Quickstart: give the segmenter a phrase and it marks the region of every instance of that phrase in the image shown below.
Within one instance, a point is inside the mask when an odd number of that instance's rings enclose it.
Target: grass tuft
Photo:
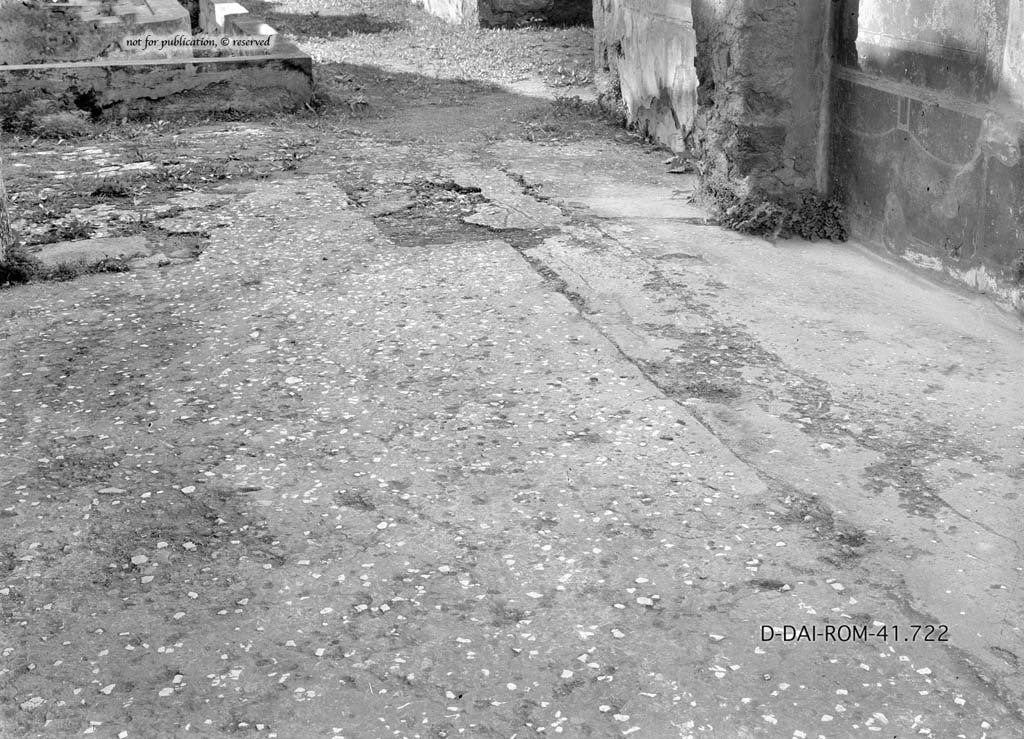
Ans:
[[[800,191],[788,197],[770,197],[759,194],[740,196],[725,188],[717,188],[705,182],[702,187],[718,214],[719,223],[726,228],[742,233],[764,237],[770,239],[799,237],[809,241],[828,240],[838,242],[846,241],[849,235],[846,216],[842,204],[836,199],[823,197],[812,191]]]

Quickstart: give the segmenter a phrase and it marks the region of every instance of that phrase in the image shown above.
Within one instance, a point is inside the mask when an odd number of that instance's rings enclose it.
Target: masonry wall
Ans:
[[[829,3],[812,0],[693,0],[693,20],[696,33],[696,70],[699,82],[693,146],[710,165],[713,179],[740,195],[751,193],[774,195],[800,190],[824,190],[826,186],[827,111],[829,67],[826,47]]]
[[[836,26],[836,61],[833,101],[833,184],[844,200],[856,235],[912,262],[941,271],[1022,305],[1020,284],[1024,277],[1024,172],[1020,152],[1024,118],[1024,0],[905,0],[899,4],[875,0],[841,0]]]

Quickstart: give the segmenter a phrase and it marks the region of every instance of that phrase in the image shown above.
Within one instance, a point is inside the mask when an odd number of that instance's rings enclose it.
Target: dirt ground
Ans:
[[[0,290],[0,737],[432,737],[1012,737],[1024,735],[1016,488],[1024,472],[1014,394],[1019,384],[1020,330],[982,304],[879,268],[859,251],[820,245],[773,245],[719,230],[689,201],[694,179],[668,172],[667,156],[602,117],[588,99],[589,39],[586,29],[450,30],[403,3],[338,0],[334,3],[268,3],[258,9],[316,57],[320,90],[316,109],[263,120],[123,121],[74,140],[5,137],[5,170],[20,234],[40,255],[59,242],[127,237],[144,246],[120,271]],[[871,629],[863,640],[781,643],[785,625]]]

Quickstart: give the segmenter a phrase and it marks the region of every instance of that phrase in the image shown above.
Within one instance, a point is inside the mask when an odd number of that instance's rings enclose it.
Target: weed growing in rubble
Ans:
[[[771,198],[759,195],[738,196],[730,190],[715,187],[706,181],[702,187],[718,212],[719,223],[727,228],[743,233],[765,237],[770,239],[799,237],[810,241],[827,240],[841,242],[848,239],[848,229],[844,209],[840,202],[831,198],[824,198],[813,192],[807,191],[797,193],[789,198]]]
[[[97,229],[95,225],[89,222],[76,217],[72,217],[60,224],[49,233],[47,239],[36,243],[55,243],[65,241],[74,241],[86,239],[90,237],[95,233]]]

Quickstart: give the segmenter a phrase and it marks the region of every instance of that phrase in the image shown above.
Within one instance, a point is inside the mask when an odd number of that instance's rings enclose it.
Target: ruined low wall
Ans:
[[[116,4],[79,0],[77,5],[22,5],[20,0],[0,0],[0,117],[11,117],[43,100],[67,110],[83,110],[94,116],[123,116],[152,109],[202,111],[226,110],[259,112],[295,109],[308,103],[312,96],[312,63],[310,57],[276,34],[273,28],[248,14],[242,5],[224,0],[204,0],[196,9],[212,47],[132,48],[121,43],[128,36],[194,40],[189,12],[174,0],[148,0],[137,6],[128,1]],[[225,46],[217,36],[245,39],[268,39],[268,45]]]
[[[430,13],[452,23],[479,24],[478,0],[414,0],[415,4],[425,8]]]
[[[842,0],[840,20],[836,27],[837,64],[834,83],[832,161],[833,185],[843,198],[856,236],[912,263],[946,273],[1024,309],[1024,164],[1020,158],[1024,125],[1024,0],[910,0],[899,7],[879,0]]]
[[[692,132],[695,118],[697,78],[695,69],[696,39],[692,24],[690,0],[594,0],[595,52],[597,68],[611,77],[612,84],[617,86],[627,110],[628,123],[677,152],[685,150],[685,139]]]
[[[560,25],[589,25],[591,21],[591,0],[413,0],[433,14],[454,23],[478,24],[484,27],[509,27],[539,20],[546,23]]]
[[[829,3],[818,0],[748,0],[693,0],[692,9],[697,48],[698,110],[691,145],[707,162],[710,176],[721,186],[738,194],[786,195],[801,190],[825,191],[827,184],[827,121],[830,66],[826,42],[829,25]]]

